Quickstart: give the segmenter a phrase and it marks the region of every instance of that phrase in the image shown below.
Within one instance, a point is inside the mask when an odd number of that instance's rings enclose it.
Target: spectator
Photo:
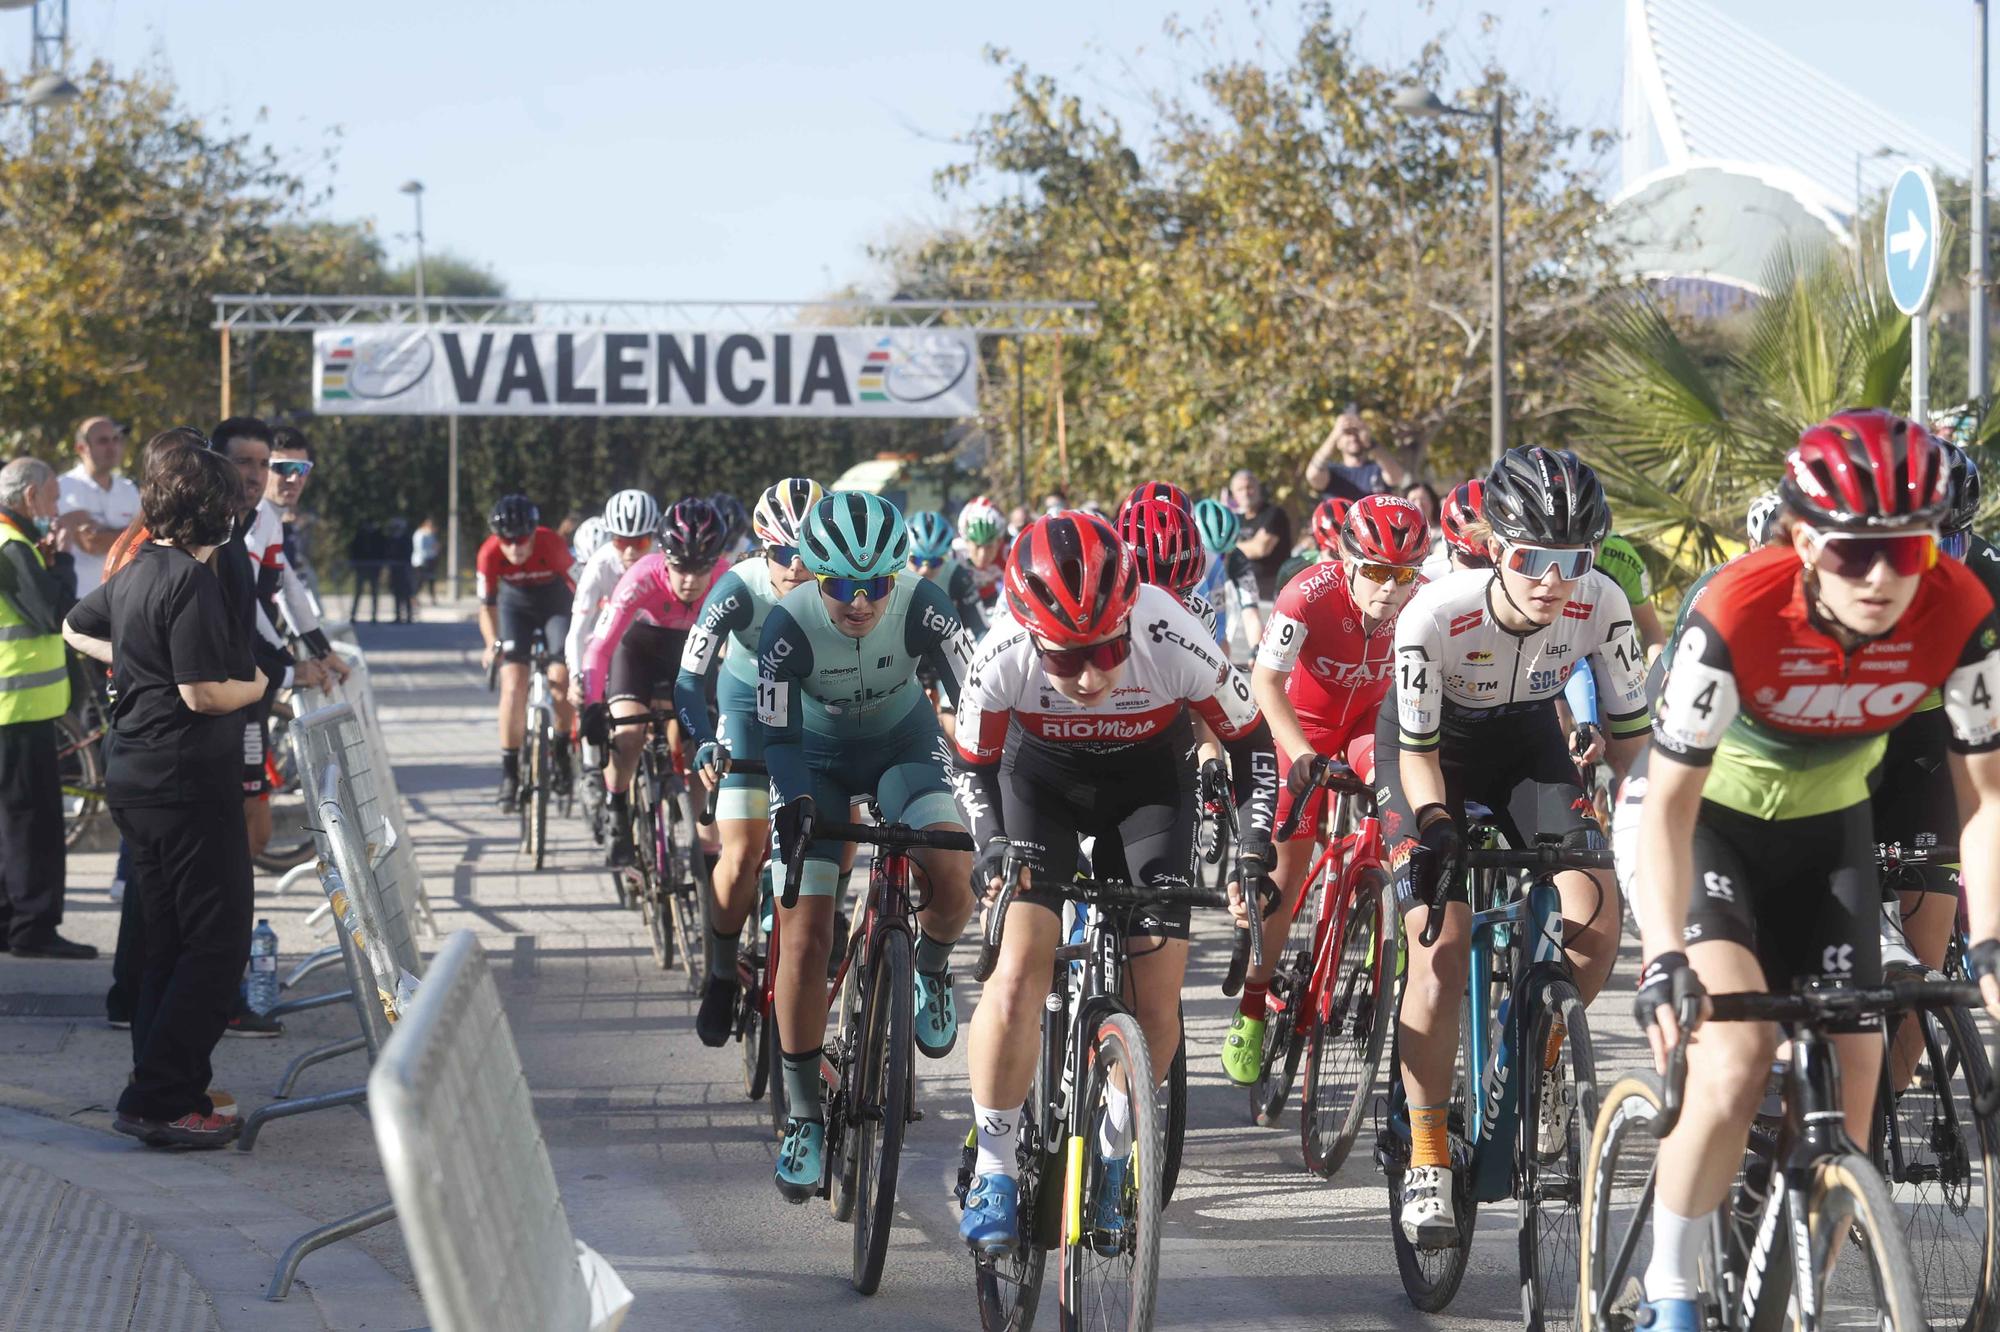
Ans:
[[[440,547],[435,518],[427,515],[412,536],[412,563],[416,572],[415,595],[428,589],[433,607],[438,604],[435,588]]]
[[[1032,518],[1025,505],[1017,505],[1010,512],[1009,516],[1008,537],[1010,542],[1020,534],[1031,522]]]
[[[303,583],[317,594],[317,584],[309,560],[310,533],[315,520],[299,506],[308,478],[315,467],[314,450],[302,432],[292,426],[279,426],[272,431],[271,452],[271,470],[265,497],[276,509],[281,523],[283,551],[286,563]]]
[[[398,623],[414,623],[414,577],[413,558],[414,546],[406,518],[399,516],[390,520],[386,530],[384,551],[394,611],[394,620]]]
[[[1350,406],[1336,421],[1331,431],[1307,464],[1305,476],[1309,486],[1321,495],[1356,500],[1369,494],[1388,493],[1409,485],[1414,479],[1392,453],[1378,450],[1357,408]]]
[[[97,949],[62,938],[56,931],[63,917],[66,848],[55,721],[70,705],[70,678],[61,637],[62,618],[74,601],[70,555],[57,550],[52,532],[59,505],[59,480],[48,463],[21,457],[0,468],[0,891],[0,940],[17,956],[72,960],[95,958]]]
[[[1411,479],[1402,491],[1403,495],[1417,507],[1434,536],[1438,532],[1441,502],[1437,491],[1427,483],[1420,480]]]
[[[1294,528],[1290,517],[1282,508],[1271,502],[1261,481],[1249,470],[1240,470],[1232,476],[1225,502],[1238,513],[1242,525],[1237,548],[1250,564],[1255,576],[1259,606],[1259,625],[1268,613],[1278,591],[1277,575],[1292,544]]]
[[[109,417],[97,416],[86,419],[78,428],[75,441],[78,464],[61,476],[57,533],[65,542],[74,562],[78,597],[86,595],[102,581],[105,556],[123,529],[138,516],[140,506],[137,486],[119,472],[127,447],[126,430]]]
[[[149,469],[141,492],[143,516],[151,535],[125,570],[76,605],[63,636],[78,651],[112,665],[115,697],[106,745],[106,803],[133,850],[133,888],[143,917],[143,968],[132,1019],[133,1071],[117,1102],[116,1130],[155,1147],[218,1148],[235,1139],[239,1121],[216,1114],[210,1087],[212,1053],[229,1019],[251,939],[252,877],[239,783],[242,711],[260,699],[267,683],[233,624],[219,577],[204,563],[228,538],[242,503],[242,480],[220,456],[199,448],[170,448]]]
[[[370,603],[370,623],[379,620],[380,577],[383,564],[384,538],[377,524],[371,520],[363,520],[349,541],[348,556],[354,579],[353,601],[350,612],[350,622],[358,622],[361,600],[365,589]]]

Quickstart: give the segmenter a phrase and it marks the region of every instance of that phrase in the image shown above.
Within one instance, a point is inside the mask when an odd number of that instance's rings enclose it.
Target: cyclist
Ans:
[[[1194,590],[1208,559],[1191,514],[1191,506],[1175,503],[1171,496],[1129,498],[1118,513],[1117,534],[1133,550],[1140,582],[1161,587],[1176,596],[1214,634],[1219,612]]]
[[[1209,555],[1209,563],[1195,591],[1220,612],[1221,620],[1214,628],[1217,644],[1230,648],[1247,628],[1257,623],[1254,571],[1235,546],[1242,522],[1235,512],[1215,499],[1203,499],[1191,507],[1203,544]],[[1243,641],[1253,643],[1258,640],[1251,636]]]
[[[714,583],[687,638],[675,687],[676,710],[705,783],[720,787],[715,807],[720,852],[711,877],[715,895],[707,935],[707,982],[695,1024],[703,1044],[718,1047],[727,1041],[738,991],[737,952],[743,922],[756,906],[759,875],[769,837],[767,780],[729,771],[732,759],[763,759],[763,733],[756,716],[757,646],[769,610],[793,590],[812,581],[798,551],[802,522],[824,493],[815,480],[793,476],[765,490],[754,511],[753,528],[762,544],[761,555],[737,563]],[[707,680],[720,659],[723,667],[715,689],[715,722],[711,724]]]
[[[905,572],[910,545],[905,521],[893,505],[873,494],[839,491],[813,505],[800,538],[800,552],[816,583],[794,590],[768,612],[760,638],[757,709],[774,800],[772,827],[781,862],[802,846],[805,858],[799,898],[791,909],[780,908],[776,999],[783,1074],[791,1112],[777,1161],[776,1182],[782,1197],[801,1203],[820,1185],[825,1145],[818,1076],[827,1010],[826,973],[842,844],[812,839],[816,810],[844,818],[852,801],[872,791],[885,819],[921,829],[961,829],[941,754],[942,736],[916,678],[919,663],[935,672],[946,695],[957,703],[973,647],[942,588]],[[928,884],[916,945],[916,1044],[927,1057],[942,1058],[955,1046],[959,1030],[948,959],[973,907],[967,854],[926,849],[911,855]]]
[[[1439,529],[1442,540],[1435,544],[1426,561],[1422,571],[1426,579],[1434,581],[1461,569],[1491,567],[1486,551],[1487,533],[1482,512],[1483,481],[1475,479],[1461,483],[1449,492],[1440,508]]]
[[[1308,804],[1292,838],[1278,846],[1275,879],[1281,895],[1278,908],[1263,921],[1264,966],[1248,971],[1221,1057],[1225,1074],[1239,1085],[1254,1085],[1261,1075],[1267,992],[1309,864],[1326,797],[1311,772],[1316,758],[1326,754],[1372,785],[1377,716],[1395,667],[1394,635],[1397,616],[1421,583],[1417,571],[1429,547],[1429,530],[1420,510],[1407,499],[1374,494],[1351,504],[1338,540],[1343,560],[1306,569],[1282,588],[1260,645],[1252,676],[1253,696],[1270,724],[1285,779],[1278,797],[1277,823],[1284,824],[1295,801]]]
[[[957,524],[963,563],[971,572],[982,603],[990,617],[999,600],[1004,569],[1003,549],[1007,528],[1006,518],[999,508],[983,495],[970,501],[961,509]]]
[[[960,1232],[973,1249],[998,1253],[1017,1243],[1016,1134],[1037,1055],[1037,1036],[1062,914],[1060,884],[1076,870],[1080,838],[1094,836],[1093,867],[1098,876],[1160,887],[1191,883],[1197,803],[1191,710],[1227,745],[1243,816],[1243,858],[1253,872],[1268,872],[1276,771],[1269,733],[1241,676],[1217,653],[1196,618],[1165,588],[1140,583],[1132,553],[1106,523],[1080,512],[1064,511],[1034,521],[1013,544],[1006,593],[1013,620],[993,629],[982,644],[963,698],[957,748],[959,797],[980,850],[977,880],[990,899],[999,890],[1006,855],[1020,857],[1021,890],[1008,910],[1000,956],[973,1019],[969,1063],[978,1153]],[[1188,912],[1185,907],[1156,913],[1138,925],[1155,943],[1132,950],[1133,1007],[1162,1078],[1180,1041],[1179,1002],[1188,951]],[[1128,1093],[1114,1088],[1099,1131],[1107,1166],[1102,1224],[1111,1228],[1132,1143]]]
[[[558,789],[566,789],[570,778],[569,736],[574,718],[567,695],[568,670],[564,656],[573,586],[571,552],[559,534],[539,524],[539,509],[525,495],[510,494],[497,501],[488,518],[491,532],[476,555],[476,584],[480,603],[479,625],[484,642],[483,669],[499,658],[499,731],[503,772],[497,801],[504,811],[513,812],[519,797],[519,750],[524,736],[530,652],[534,630],[541,629],[551,660],[548,671],[558,718],[554,777]]]
[[[583,696],[590,705],[606,705],[611,718],[640,717],[655,709],[673,707],[675,683],[686,637],[709,590],[724,572],[719,560],[727,535],[721,518],[705,499],[683,499],[667,510],[659,525],[658,550],[639,559],[622,575],[586,652]],[[613,838],[606,862],[613,867],[630,866],[635,850],[631,835],[628,791],[646,739],[644,728],[627,724],[611,736],[605,783]],[[604,710],[595,706],[584,730],[595,740],[605,732]]]
[[[564,653],[565,661],[582,663],[603,609],[626,570],[651,551],[661,519],[658,503],[643,490],[627,489],[615,493],[606,503],[603,517],[591,517],[578,527],[572,547],[583,564],[577,574]],[[581,707],[584,703],[582,678],[574,676],[569,687],[571,705]]]
[[[602,517],[592,516],[580,523],[572,535],[570,544],[573,561],[579,565],[587,564],[594,554],[605,546],[610,538]]]
[[[753,548],[752,532],[753,526],[751,514],[737,497],[728,492],[718,491],[708,497],[708,503],[722,521],[726,534],[721,554],[724,564],[732,564]]]
[[[1629,540],[1614,533],[1606,536],[1598,551],[1597,568],[1614,579],[1625,594],[1633,613],[1635,629],[1639,635],[1649,664],[1659,655],[1665,644],[1665,635],[1657,612],[1651,603],[1653,591],[1650,573],[1641,555]]]
[[[920,511],[908,520],[911,548],[909,570],[945,589],[962,625],[975,636],[985,631],[984,605],[972,570],[955,558],[954,549],[957,533],[944,514],[933,511]]]
[[[1609,577],[1594,570],[1595,548],[1610,526],[1610,511],[1597,476],[1570,452],[1528,446],[1505,453],[1484,482],[1482,497],[1492,569],[1456,572],[1418,591],[1396,622],[1396,684],[1383,706],[1375,749],[1381,814],[1410,945],[1397,1042],[1411,1125],[1411,1158],[1400,1206],[1403,1233],[1419,1249],[1456,1244],[1447,1118],[1469,953],[1469,910],[1462,876],[1444,877],[1464,848],[1465,808],[1473,801],[1491,811],[1516,846],[1548,834],[1575,845],[1604,845],[1579,785],[1554,704],[1577,660],[1591,656],[1606,694],[1612,765],[1621,773],[1643,743],[1650,716],[1643,689],[1644,665],[1623,594]],[[1620,912],[1615,884],[1584,872],[1557,874],[1563,904],[1563,938],[1585,1003],[1599,991],[1615,958]],[[1544,1104],[1541,1142],[1559,1141],[1568,1128],[1562,1104]],[[1442,931],[1430,947],[1418,942],[1431,903],[1444,904]]]
[[[1866,780],[1888,732],[1934,688],[1943,687],[1953,777],[1970,815],[1961,834],[1972,932],[1971,969],[1997,1012],[2000,909],[2000,627],[1981,581],[1956,560],[1939,558],[1938,525],[1947,512],[1950,470],[1935,440],[1923,428],[1883,410],[1845,410],[1806,430],[1785,460],[1780,542],[1730,562],[1714,575],[1678,633],[1658,715],[1641,823],[1645,856],[1636,908],[1645,960],[1634,1011],[1658,1058],[1682,1035],[1672,1006],[1686,993],[1787,990],[1801,983],[1867,986],[1880,978],[1878,875]],[[1690,1045],[1682,1119],[1660,1148],[1650,1261],[1639,1319],[1667,1332],[1697,1328],[1695,1266],[1712,1211],[1725,1199],[1765,1087],[1778,1033],[1768,1024],[1728,1023],[1704,1029]],[[1835,1034],[1847,1133],[1865,1144],[1882,1059],[1879,1022],[1858,1022]]]
[[[1316,506],[1311,517],[1311,530],[1314,544],[1324,561],[1339,561],[1342,557],[1342,534],[1347,514],[1355,502],[1342,497],[1326,497]]]

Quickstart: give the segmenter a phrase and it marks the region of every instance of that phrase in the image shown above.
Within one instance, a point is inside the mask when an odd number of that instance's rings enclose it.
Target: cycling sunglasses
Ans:
[[[909,562],[912,569],[922,573],[934,572],[942,568],[945,561],[941,558],[922,558],[912,557]]]
[[[1816,563],[1826,571],[1839,577],[1863,579],[1879,560],[1886,560],[1894,573],[1905,577],[1919,574],[1935,566],[1939,557],[1940,544],[1935,532],[1925,531],[1890,535],[1828,534],[1814,531]]]
[[[1506,567],[1532,581],[1539,581],[1553,568],[1559,578],[1567,582],[1578,580],[1591,570],[1595,561],[1595,551],[1591,548],[1552,548],[1502,543],[1502,557]]]
[[[882,601],[890,595],[895,585],[895,574],[886,574],[872,578],[853,578],[834,575],[816,575],[820,591],[825,595],[843,603],[851,602],[857,594],[872,602]]]
[[[1394,583],[1398,585],[1405,585],[1413,581],[1419,576],[1420,570],[1412,566],[1401,566],[1373,563],[1360,563],[1356,565],[1357,572],[1366,580],[1379,584]]]
[[[313,470],[314,464],[311,460],[294,459],[272,461],[269,469],[281,478],[287,480],[302,480]]]
[[[1086,667],[1093,667],[1100,671],[1112,670],[1128,659],[1133,651],[1129,630],[1115,639],[1078,648],[1052,649],[1035,642],[1034,647],[1046,672],[1056,678],[1069,679],[1080,675]]]
[[[615,535],[610,538],[613,545],[619,549],[628,551],[635,550],[643,551],[651,549],[655,538],[651,535],[644,534],[636,536],[623,536]]]
[[[1952,559],[1963,560],[1969,544],[1969,531],[1959,531],[1941,536],[1939,544],[1942,554]]]
[[[799,559],[798,547],[790,545],[767,544],[762,551],[768,560],[779,565],[787,568]]]
[[[669,569],[676,574],[701,576],[709,573],[714,567],[714,560],[697,564],[679,562],[668,558],[666,562]]]

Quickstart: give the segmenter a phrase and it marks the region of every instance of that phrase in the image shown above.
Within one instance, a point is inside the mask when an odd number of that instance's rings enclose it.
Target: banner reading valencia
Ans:
[[[431,325],[423,327],[359,327],[315,331],[314,406],[319,413],[446,415],[667,415],[690,416],[969,417],[978,414],[977,334],[968,329],[808,328],[758,333],[635,331],[478,325]]]

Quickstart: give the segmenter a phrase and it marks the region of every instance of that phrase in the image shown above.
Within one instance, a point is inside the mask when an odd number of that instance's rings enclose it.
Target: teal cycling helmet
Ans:
[[[872,578],[902,571],[910,557],[911,543],[907,524],[896,506],[874,494],[847,490],[830,495],[812,507],[801,536],[799,551],[807,570],[816,576]]]
[[[1194,516],[1204,546],[1212,553],[1220,554],[1234,547],[1237,542],[1241,525],[1238,515],[1217,499],[1203,499],[1194,504]]]
[[[950,557],[956,533],[952,523],[941,513],[933,511],[921,511],[908,520],[909,532],[912,545],[911,558],[917,560],[944,560]]]

